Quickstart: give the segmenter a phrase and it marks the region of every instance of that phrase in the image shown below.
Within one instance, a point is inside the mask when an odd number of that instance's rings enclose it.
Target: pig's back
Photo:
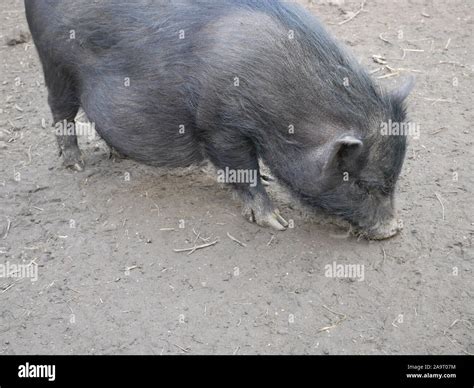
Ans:
[[[301,10],[275,0],[165,1],[140,0],[133,3],[116,0],[103,0],[99,2],[67,0],[26,0],[28,18],[42,60],[69,72],[75,81],[82,107],[106,141],[123,153],[141,161],[172,166],[189,164],[201,158],[199,129],[203,131],[213,126],[218,128],[219,110],[214,108],[232,101],[237,110],[235,119],[244,120],[238,110],[242,97],[233,85],[234,76],[238,76],[251,87],[247,89],[244,101],[251,105],[247,110],[260,105],[264,97],[268,112],[281,112],[281,102],[289,98],[306,102],[293,112],[285,112],[297,118],[311,111],[313,100],[320,98],[312,84],[315,78],[327,76],[319,71],[319,64],[323,62],[334,71],[348,63],[332,39],[327,36],[321,26]],[[298,29],[296,45],[288,41],[288,34],[292,28]],[[264,122],[281,121],[279,115],[275,115]],[[226,22],[241,17],[243,22]],[[267,89],[268,93],[262,97],[261,89]]]

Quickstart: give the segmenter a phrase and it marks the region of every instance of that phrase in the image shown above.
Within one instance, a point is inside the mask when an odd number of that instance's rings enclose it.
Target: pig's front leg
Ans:
[[[288,223],[280,214],[279,210],[275,208],[266,191],[260,177],[259,178],[256,187],[237,185],[235,190],[237,194],[243,202],[243,209],[242,213],[245,218],[251,222],[254,222],[261,226],[271,227],[277,230],[284,230],[288,227]]]
[[[288,225],[287,221],[281,216],[279,212],[274,206],[265,189],[260,172],[257,153],[252,142],[239,134],[222,129],[219,131],[215,131],[205,144],[207,153],[213,164],[217,167],[221,182],[232,184],[237,195],[243,203],[243,214],[245,218],[262,226],[268,226],[278,230],[285,230]]]

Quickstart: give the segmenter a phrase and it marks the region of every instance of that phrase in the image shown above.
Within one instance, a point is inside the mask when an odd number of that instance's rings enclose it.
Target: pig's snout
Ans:
[[[394,236],[400,232],[403,228],[401,220],[394,217],[387,220],[388,221],[383,221],[379,222],[376,226],[367,231],[367,238],[373,240],[381,240],[390,238]]]

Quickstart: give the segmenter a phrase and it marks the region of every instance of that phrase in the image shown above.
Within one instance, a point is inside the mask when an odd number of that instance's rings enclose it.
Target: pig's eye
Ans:
[[[360,188],[370,190],[368,189],[373,189],[376,187],[376,183],[374,182],[362,180],[358,180],[360,181],[357,181],[357,184]]]
[[[390,190],[385,185],[378,183],[380,182],[372,181],[360,180],[356,183],[361,189],[366,191],[370,193],[381,193],[385,195],[389,194]]]

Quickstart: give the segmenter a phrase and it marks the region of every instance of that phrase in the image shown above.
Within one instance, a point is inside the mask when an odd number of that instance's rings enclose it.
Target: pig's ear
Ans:
[[[334,141],[331,146],[327,159],[324,165],[324,170],[347,166],[351,164],[360,153],[363,145],[363,141],[357,138],[352,135],[346,135]]]
[[[412,91],[415,85],[415,77],[413,76],[409,76],[411,77],[406,78],[400,86],[389,94],[392,100],[400,103],[404,102],[409,95]]]

